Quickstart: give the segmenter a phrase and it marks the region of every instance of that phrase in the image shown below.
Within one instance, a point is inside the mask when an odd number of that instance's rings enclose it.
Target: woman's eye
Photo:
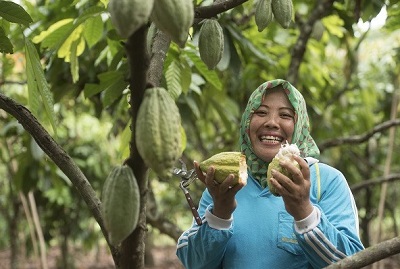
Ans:
[[[259,116],[263,116],[267,114],[267,112],[266,111],[258,110],[260,111],[256,111],[253,113]]]
[[[283,113],[282,115],[281,113],[281,117],[286,118],[293,118],[293,116],[292,115],[287,113]]]

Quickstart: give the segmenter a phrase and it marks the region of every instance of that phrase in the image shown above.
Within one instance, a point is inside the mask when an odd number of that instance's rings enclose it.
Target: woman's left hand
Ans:
[[[291,175],[292,179],[288,177],[277,171],[273,172],[271,182],[276,189],[277,193],[281,195],[285,204],[285,207],[288,213],[292,215],[297,221],[305,218],[311,214],[313,210],[313,206],[310,200],[310,188],[311,184],[310,179],[310,172],[308,164],[304,159],[298,156],[292,156],[300,165],[300,169],[294,165],[288,162],[281,162],[280,165],[288,170]]]

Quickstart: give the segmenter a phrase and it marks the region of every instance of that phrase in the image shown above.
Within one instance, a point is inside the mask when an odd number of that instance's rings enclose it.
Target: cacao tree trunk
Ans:
[[[143,26],[130,36],[126,44],[126,49],[130,70],[130,86],[131,94],[130,101],[131,128],[132,132],[130,144],[130,156],[126,162],[132,169],[138,182],[140,197],[140,208],[139,221],[137,226],[130,236],[122,242],[119,258],[117,262],[118,268],[127,269],[137,269],[144,268],[144,262],[146,227],[146,207],[148,187],[147,180],[147,168],[137,150],[134,134],[134,129],[137,113],[143,98],[147,83],[147,73],[149,62],[146,45],[147,25]]]

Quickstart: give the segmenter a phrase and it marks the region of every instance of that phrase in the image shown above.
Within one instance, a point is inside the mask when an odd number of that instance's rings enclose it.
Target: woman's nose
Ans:
[[[270,114],[269,116],[265,118],[264,126],[271,128],[277,127],[279,126],[278,121],[279,123],[279,118],[278,116],[274,114]]]

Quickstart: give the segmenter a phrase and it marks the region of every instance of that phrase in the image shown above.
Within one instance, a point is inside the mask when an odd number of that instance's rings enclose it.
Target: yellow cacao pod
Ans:
[[[119,35],[124,38],[128,38],[132,34],[139,28],[147,23],[154,5],[154,0],[110,0],[108,6],[108,10],[110,14],[111,20]]]
[[[276,196],[280,196],[276,191],[275,187],[272,185],[270,180],[272,176],[272,169],[278,171],[291,179],[292,175],[287,171],[288,170],[284,168],[278,163],[281,161],[291,162],[291,163],[299,168],[300,168],[300,165],[293,159],[293,155],[300,155],[300,152],[296,144],[284,144],[281,148],[268,166],[267,175],[267,184],[269,188],[271,193]]]
[[[222,152],[216,154],[205,160],[200,163],[200,168],[204,173],[212,165],[215,169],[214,179],[219,183],[221,183],[226,179],[229,174],[235,175],[235,183],[241,182],[247,185],[247,180],[248,176],[247,169],[246,159],[245,155],[240,152]]]
[[[161,178],[168,179],[172,177],[173,168],[178,160],[181,156],[182,150],[181,119],[178,107],[166,89],[159,87],[146,89],[143,100],[140,106],[137,117],[135,128],[135,140],[138,151],[146,164]]]
[[[210,70],[214,69],[221,59],[224,48],[224,39],[223,30],[219,22],[215,19],[205,19],[200,29],[199,34],[199,49],[200,57]]]
[[[273,15],[271,3],[272,3],[272,0],[259,0],[256,5],[255,16],[255,21],[258,28],[258,31],[261,32],[266,28],[273,19]]]
[[[116,246],[122,242],[125,238],[129,236],[136,227],[138,222],[140,210],[140,194],[138,184],[131,168],[126,165],[114,167],[104,182],[102,191],[101,208],[105,226],[108,232],[108,237],[111,244]]]
[[[178,44],[180,47],[184,47],[188,37],[188,32],[193,23],[194,17],[194,6],[192,0],[155,0],[154,6],[151,17],[157,28],[164,32],[170,36],[171,40]]]
[[[291,23],[294,18],[293,5],[292,0],[272,0],[271,4],[272,10],[274,17],[279,24],[285,29],[289,28],[289,27]]]

